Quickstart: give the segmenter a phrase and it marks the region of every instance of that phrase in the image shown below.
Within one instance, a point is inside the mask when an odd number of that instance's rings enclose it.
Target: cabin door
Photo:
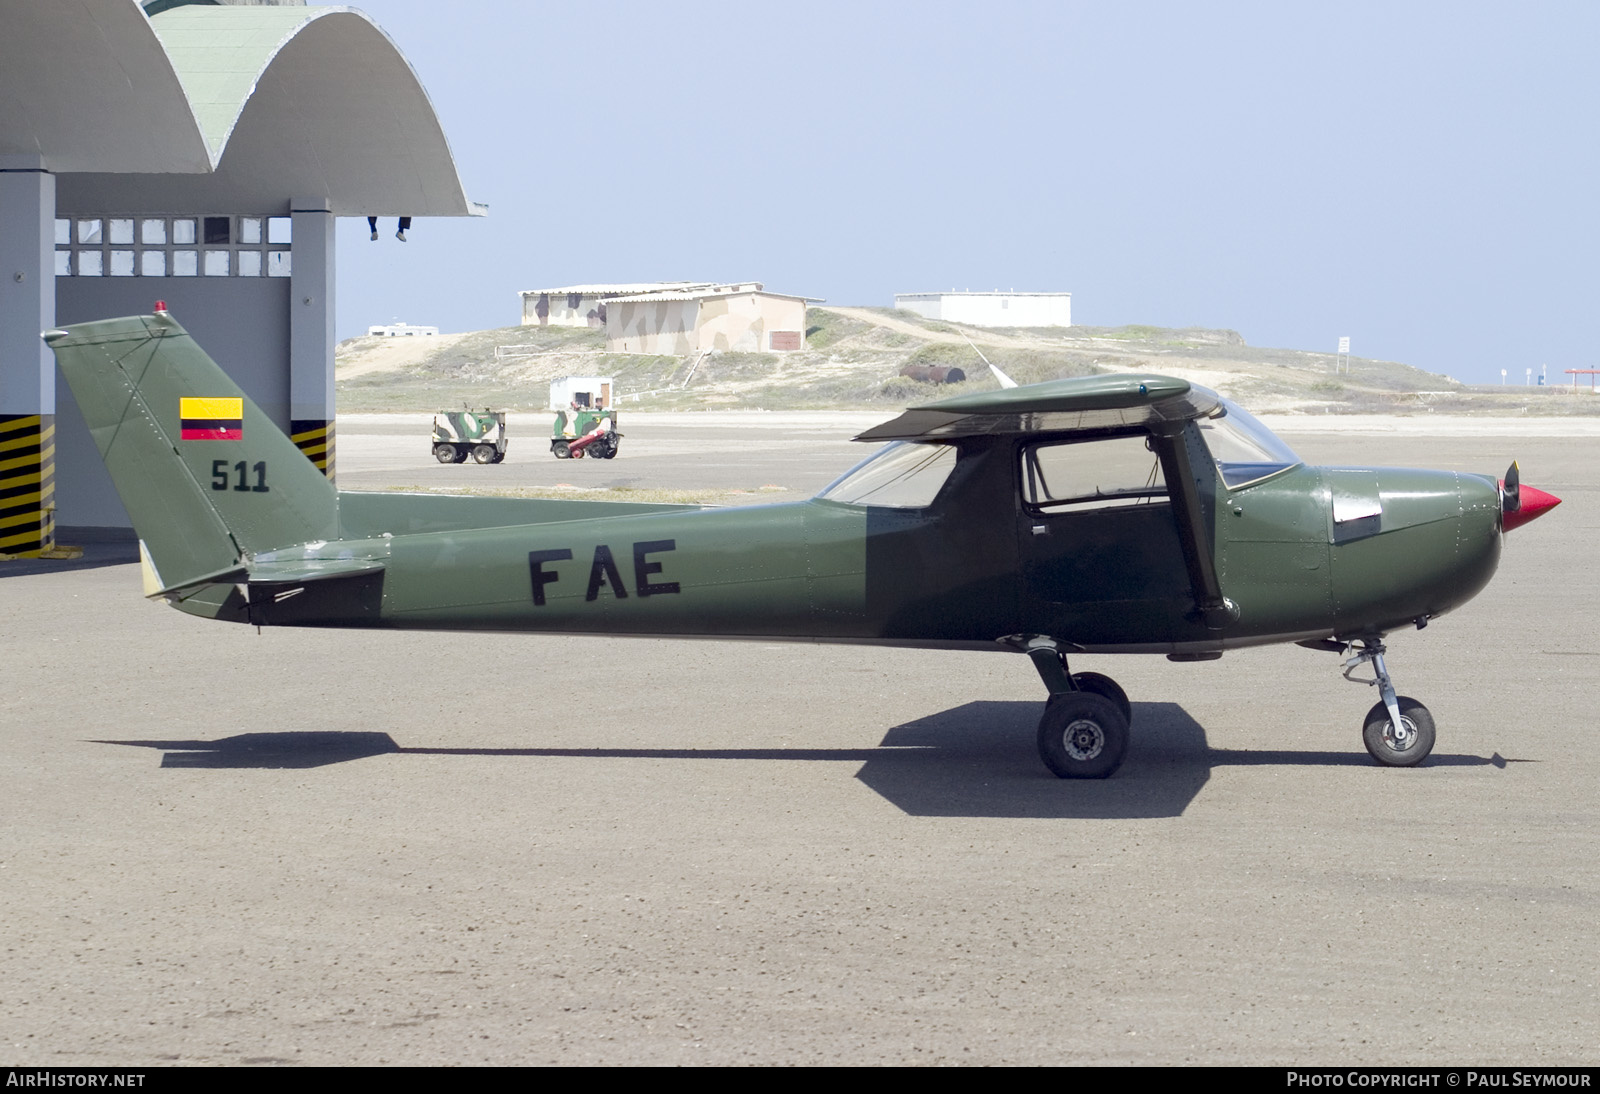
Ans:
[[[1130,645],[1171,642],[1193,602],[1178,529],[1159,461],[1145,433],[1023,445],[1019,451],[1020,504],[1018,529],[1024,591],[1021,612],[1024,631],[1088,645]]]

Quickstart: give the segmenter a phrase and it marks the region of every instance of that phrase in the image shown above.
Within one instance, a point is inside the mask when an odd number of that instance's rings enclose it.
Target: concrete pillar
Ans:
[[[0,557],[37,557],[54,549],[55,369],[53,357],[40,338],[40,332],[55,327],[54,234],[56,181],[38,156],[0,155]]]
[[[325,199],[296,199],[291,202],[292,248],[290,303],[290,438],[330,480],[335,476],[335,398],[334,375],[335,319],[335,219]]]

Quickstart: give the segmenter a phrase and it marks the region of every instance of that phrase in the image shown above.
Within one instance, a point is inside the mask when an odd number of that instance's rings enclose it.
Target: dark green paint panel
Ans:
[[[1320,469],[1301,466],[1256,484],[1225,492],[1218,506],[1219,571],[1224,588],[1240,609],[1239,627],[1247,632],[1291,634],[1306,629],[1308,621],[1331,620],[1328,495]]]
[[[1026,605],[1020,631],[1045,634],[1088,646],[1124,642],[1136,644],[1205,640],[1208,632],[1193,617],[1193,603],[1178,529],[1169,502],[1085,511],[1024,516],[1019,529]]]
[[[817,635],[824,632],[818,618],[849,625],[853,634],[865,634],[864,513],[817,502],[780,506],[609,517],[605,519],[395,537],[383,607],[383,622],[393,626],[509,627],[515,629],[647,634]],[[535,604],[530,554],[543,555],[539,565],[544,603]],[[640,553],[639,544],[672,544]]]
[[[1469,600],[1487,584],[1498,564],[1501,547],[1497,516],[1479,512],[1404,528],[1334,547],[1332,557],[1335,633],[1345,635],[1368,631],[1375,633],[1404,626],[1421,616],[1439,615]]]

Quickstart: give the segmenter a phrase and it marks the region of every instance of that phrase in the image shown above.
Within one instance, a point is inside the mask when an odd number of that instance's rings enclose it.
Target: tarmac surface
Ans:
[[[1073,660],[1118,678],[1135,702],[1129,762],[1107,782],[1061,782],[1045,772],[1033,745],[1044,692],[1025,657],[800,644],[277,630],[208,623],[144,601],[126,548],[95,544],[82,564],[0,562],[0,1063],[17,1065],[727,1063],[1586,1064],[1600,1056],[1600,814],[1594,719],[1600,436],[1428,424],[1377,433],[1284,432],[1310,462],[1449,467],[1500,475],[1515,455],[1524,481],[1563,497],[1561,508],[1508,536],[1499,576],[1477,600],[1419,632],[1391,635],[1389,664],[1401,691],[1429,704],[1440,729],[1436,752],[1417,770],[1380,769],[1364,754],[1358,727],[1375,693],[1341,680],[1337,656],[1290,647],[1237,652],[1205,665],[1129,656]],[[787,489],[758,499],[805,497],[868,451],[843,439],[879,416],[635,416],[616,461],[554,461],[526,426],[503,466],[437,466],[422,428],[340,418],[339,483],[345,489],[472,482]]]

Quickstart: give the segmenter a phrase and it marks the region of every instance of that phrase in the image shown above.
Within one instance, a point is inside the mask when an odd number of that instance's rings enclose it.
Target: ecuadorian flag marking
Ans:
[[[242,398],[180,397],[180,424],[182,440],[242,440]]]

